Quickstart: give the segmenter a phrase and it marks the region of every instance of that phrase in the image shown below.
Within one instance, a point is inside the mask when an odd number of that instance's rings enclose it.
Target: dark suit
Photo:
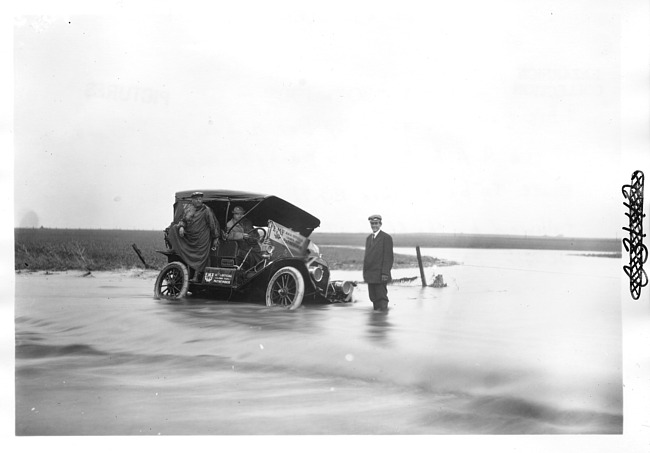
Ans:
[[[373,304],[375,309],[387,309],[388,302],[387,289],[387,281],[382,281],[382,276],[386,276],[389,281],[391,278],[391,271],[393,264],[393,244],[392,237],[386,233],[380,230],[374,240],[372,234],[367,237],[364,257],[363,276],[364,280],[368,285],[369,296]]]

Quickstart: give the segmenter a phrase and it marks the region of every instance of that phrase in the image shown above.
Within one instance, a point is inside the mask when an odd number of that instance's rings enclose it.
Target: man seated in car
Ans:
[[[258,235],[253,232],[254,228],[252,223],[248,218],[244,217],[245,211],[241,206],[236,206],[233,210],[233,218],[227,222],[226,234],[226,239],[237,241],[239,250],[238,257],[242,261],[247,254],[246,262],[250,267],[254,266],[262,260],[260,247],[257,241]]]

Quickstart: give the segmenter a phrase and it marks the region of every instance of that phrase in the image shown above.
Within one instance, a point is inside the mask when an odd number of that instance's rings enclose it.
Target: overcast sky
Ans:
[[[296,3],[260,2],[163,15],[140,14],[23,16],[15,20],[14,160],[15,226],[74,228],[162,229],[170,223],[175,191],[194,189],[235,189],[275,194],[311,212],[321,220],[321,231],[366,232],[368,214],[381,213],[387,232],[478,233],[621,237],[624,219],[621,193],[622,123],[622,75],[627,56],[624,45],[624,17],[618,1],[448,1],[424,8],[422,3],[322,3],[318,6]]]

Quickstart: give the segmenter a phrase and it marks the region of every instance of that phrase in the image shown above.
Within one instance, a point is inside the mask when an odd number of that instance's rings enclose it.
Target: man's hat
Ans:
[[[245,211],[241,206],[237,206],[233,209],[233,213],[240,213],[244,214],[245,212]]]
[[[368,217],[368,220],[371,221],[377,221],[381,222],[382,220],[382,219],[381,215],[375,214],[377,215],[372,215]]]
[[[197,191],[198,192],[195,192],[191,194],[191,198],[203,197],[205,195],[201,192]]]

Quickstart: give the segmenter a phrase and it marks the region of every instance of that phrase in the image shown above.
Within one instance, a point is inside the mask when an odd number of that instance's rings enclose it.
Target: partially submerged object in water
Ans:
[[[442,274],[439,274],[434,276],[434,280],[432,284],[430,286],[439,288],[448,286],[446,285],[448,284],[444,283],[444,282]]]

